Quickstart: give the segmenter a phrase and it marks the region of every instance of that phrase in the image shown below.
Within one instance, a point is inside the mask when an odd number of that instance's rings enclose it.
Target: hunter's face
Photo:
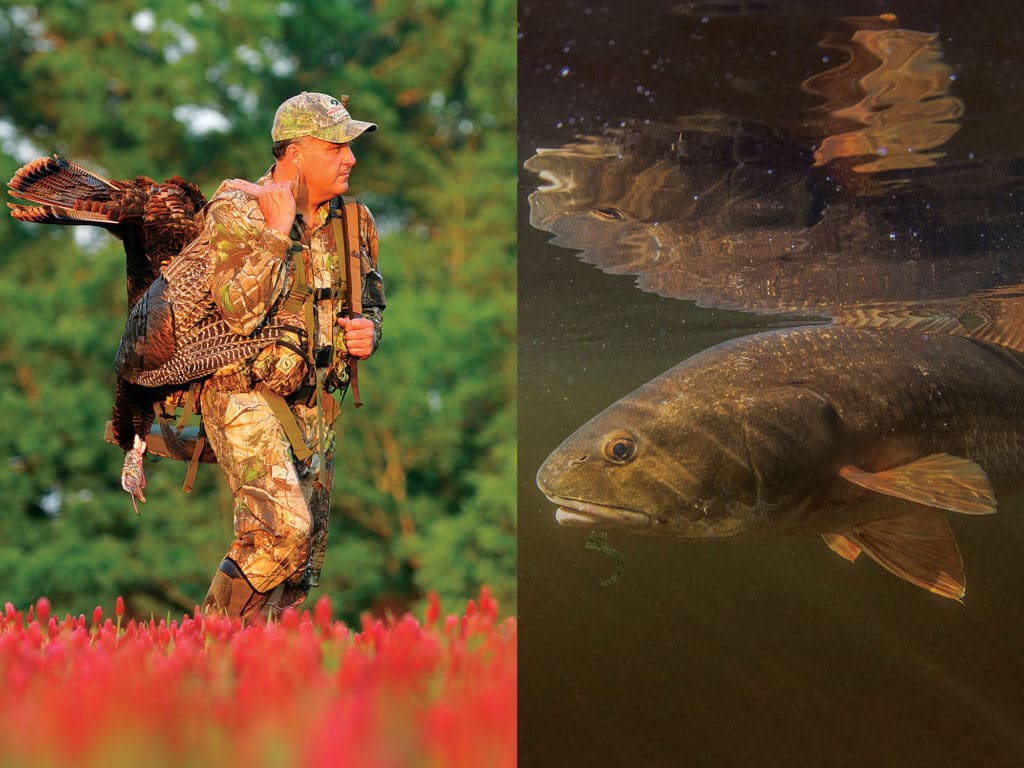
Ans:
[[[311,201],[322,202],[347,191],[350,171],[356,162],[350,143],[339,144],[328,142],[313,137],[309,137],[302,142],[300,158],[300,168],[305,178]]]

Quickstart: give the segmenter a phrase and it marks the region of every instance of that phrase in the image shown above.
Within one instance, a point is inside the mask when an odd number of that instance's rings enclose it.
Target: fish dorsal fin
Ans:
[[[970,312],[964,315],[964,319],[972,326],[967,335],[974,338],[1007,347],[1024,353],[1024,286],[1012,286],[990,292],[977,300]]]
[[[951,599],[962,600],[966,588],[961,555],[948,523],[940,512],[924,510],[894,518],[875,521],[844,532],[842,536],[896,576],[931,592]]]
[[[1024,285],[1015,285],[965,297],[918,303],[911,302],[842,308],[832,314],[837,325],[859,328],[885,328],[961,336],[1000,345],[1024,353]]]
[[[858,557],[861,552],[861,548],[844,536],[840,534],[826,532],[821,535],[830,549],[848,561],[852,562]]]
[[[996,511],[996,503],[991,485],[984,470],[976,462],[946,454],[932,454],[903,465],[879,472],[867,472],[851,465],[845,465],[839,469],[840,476],[850,482],[874,492],[962,514],[988,514]]]

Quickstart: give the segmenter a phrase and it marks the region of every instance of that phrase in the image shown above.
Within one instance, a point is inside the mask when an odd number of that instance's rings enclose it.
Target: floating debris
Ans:
[[[592,531],[588,537],[585,544],[586,549],[599,551],[607,555],[613,559],[615,563],[615,568],[611,576],[601,581],[602,586],[609,586],[618,582],[624,570],[624,559],[622,555],[619,551],[607,544],[607,537],[608,535],[606,531]]]

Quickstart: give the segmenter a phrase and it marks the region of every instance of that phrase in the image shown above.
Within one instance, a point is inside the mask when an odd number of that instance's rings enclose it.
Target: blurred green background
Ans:
[[[428,590],[439,592],[445,610],[456,610],[488,583],[505,613],[515,613],[515,21],[513,0],[438,0],[183,2],[176,0],[84,2],[57,0],[31,7],[0,2],[0,175],[6,181],[23,162],[54,151],[112,178],[185,176],[210,195],[223,177],[256,178],[271,165],[269,126],[278,103],[303,90],[350,95],[353,116],[378,123],[380,130],[353,145],[358,159],[350,192],[369,205],[381,231],[380,262],[389,301],[380,351],[359,369],[363,409],[343,408],[328,555],[321,587],[342,617],[354,621],[361,612],[420,610]],[[201,599],[231,537],[231,503],[219,467],[203,464],[191,495],[181,493],[186,466],[180,462],[147,463],[147,501],[138,519],[119,483],[122,452],[101,440],[113,394],[113,357],[126,315],[124,254],[119,242],[101,230],[20,224],[2,214],[0,227],[0,600],[21,607],[46,594],[57,612],[84,613],[123,594],[130,611],[143,618],[190,610]]]

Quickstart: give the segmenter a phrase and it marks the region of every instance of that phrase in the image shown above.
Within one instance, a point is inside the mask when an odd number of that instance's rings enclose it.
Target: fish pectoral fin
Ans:
[[[996,503],[991,485],[984,470],[976,462],[946,454],[933,454],[903,465],[879,472],[867,472],[851,465],[845,465],[839,469],[840,476],[852,483],[875,492],[962,514],[988,514],[996,511]]]
[[[845,532],[842,536],[896,576],[938,595],[960,601],[965,593],[965,579],[962,560],[956,541],[947,521],[940,512],[924,511],[872,522]]]
[[[823,533],[822,536],[829,548],[836,553],[848,561],[852,562],[858,557],[861,552],[861,548],[844,536],[836,533]]]

